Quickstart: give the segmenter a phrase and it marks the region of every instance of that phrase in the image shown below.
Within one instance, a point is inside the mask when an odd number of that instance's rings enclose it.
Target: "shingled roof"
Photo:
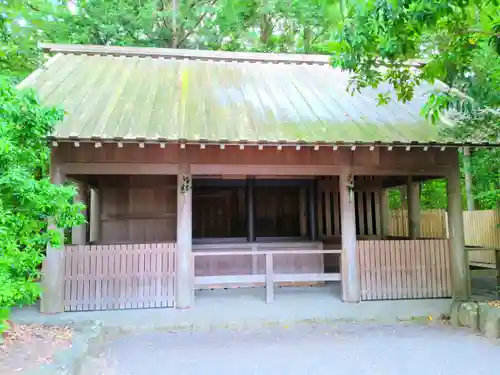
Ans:
[[[419,88],[413,102],[403,104],[393,99],[389,105],[377,106],[377,93],[390,91],[388,84],[376,89],[366,89],[352,97],[346,90],[350,74],[330,67],[327,56],[240,53],[119,47],[46,45],[45,50],[55,54],[44,67],[27,78],[22,86],[36,88],[43,104],[62,106],[67,114],[64,121],[57,125],[53,137],[59,140],[174,141],[197,142],[227,142],[242,143],[263,142],[316,144],[321,143],[441,144],[453,141],[441,138],[437,128],[422,117],[420,111],[432,86],[425,85]]]

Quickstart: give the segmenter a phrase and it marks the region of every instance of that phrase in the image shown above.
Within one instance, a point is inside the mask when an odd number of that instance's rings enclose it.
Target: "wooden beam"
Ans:
[[[342,277],[342,298],[344,302],[359,302],[361,297],[360,286],[360,277],[358,263],[358,256],[356,246],[356,220],[354,200],[354,194],[349,194],[349,170],[344,170],[339,177],[339,185],[341,209],[342,245],[342,256],[341,265],[342,269],[341,273]]]
[[[61,167],[65,174],[70,175],[146,175],[174,175],[178,173],[178,164],[139,163],[84,163],[74,162],[72,163],[65,163],[61,165]]]
[[[46,250],[46,256],[42,265],[42,277],[41,286],[42,290],[41,297],[40,311],[47,314],[64,312],[64,291],[65,271],[64,248],[64,231],[56,227],[53,219],[49,219],[49,230],[59,232],[58,234],[61,238],[62,247],[57,248],[53,247],[49,244]],[[54,153],[52,151],[50,170],[51,181],[53,184],[60,185],[64,184],[66,177],[61,168],[54,157]]]
[[[420,231],[420,183],[412,181],[411,176],[408,179],[407,201],[408,199],[408,231],[410,239],[417,239],[421,236]]]
[[[184,309],[193,306],[194,300],[194,268],[192,252],[192,177],[188,163],[179,164],[179,170],[177,186],[177,238],[176,261],[175,304],[177,308]]]
[[[451,267],[452,295],[455,300],[467,300],[470,296],[469,274],[468,276],[469,269],[467,260],[468,258],[465,247],[463,212],[462,205],[460,176],[458,156],[458,151],[455,156],[454,167],[450,169],[447,181],[448,209],[448,222],[451,253]]]

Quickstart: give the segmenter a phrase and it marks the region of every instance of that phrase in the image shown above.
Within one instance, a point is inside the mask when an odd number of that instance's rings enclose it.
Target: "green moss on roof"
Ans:
[[[28,79],[29,85],[37,89],[43,103],[64,107],[67,114],[65,120],[56,127],[54,136],[61,139],[72,138],[134,139],[132,138],[184,140],[232,141],[379,142],[387,143],[394,142],[442,142],[437,127],[420,117],[420,110],[426,99],[420,94],[412,103],[402,104],[394,101],[385,106],[377,106],[377,90],[369,89],[354,97],[347,93],[348,75],[328,66],[284,65],[273,64],[159,59],[117,56],[61,55],[38,75]]]

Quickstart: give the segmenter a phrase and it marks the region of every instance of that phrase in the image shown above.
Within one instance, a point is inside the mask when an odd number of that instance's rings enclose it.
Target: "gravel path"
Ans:
[[[500,373],[500,344],[491,342],[470,332],[439,325],[428,326],[413,324],[383,325],[356,324],[316,325],[303,323],[287,327],[268,327],[250,330],[215,330],[207,332],[156,332],[128,335],[106,344],[100,356],[88,362],[81,374],[88,375],[248,375],[252,374],[267,375],[423,375],[491,375]]]

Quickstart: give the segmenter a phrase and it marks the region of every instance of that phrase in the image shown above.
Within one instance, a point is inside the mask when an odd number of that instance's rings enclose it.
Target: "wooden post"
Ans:
[[[56,230],[60,232],[62,244],[59,248],[52,247],[49,243],[46,250],[46,256],[42,265],[42,278],[41,283],[42,291],[41,296],[40,311],[47,314],[64,312],[64,277],[65,273],[64,250],[64,230],[57,228],[53,220],[49,218],[48,226],[49,230]],[[50,168],[51,178],[51,183],[60,185],[64,183],[66,178],[60,167],[52,155]]]
[[[316,180],[313,180],[309,188],[309,192],[308,196],[309,200],[308,204],[309,208],[309,229],[310,237],[311,241],[316,241],[318,232],[317,224],[317,220],[316,199],[317,195],[316,193],[317,187]]]
[[[265,253],[265,261],[266,283],[266,303],[271,303],[274,299],[274,273],[273,258],[273,254],[271,253]]]
[[[473,182],[472,179],[471,154],[470,147],[464,147],[463,150],[464,172],[465,180],[465,188],[467,207],[467,211],[471,211],[475,209],[475,204],[472,189]]]
[[[408,208],[408,233],[410,239],[418,239],[420,236],[420,186],[418,182],[414,182],[410,176],[408,179],[408,188],[407,192]]]
[[[96,188],[92,188],[90,192],[90,218],[89,222],[90,228],[90,242],[95,244],[101,242],[101,193]]]
[[[389,189],[383,189],[379,191],[380,216],[380,235],[382,239],[386,238],[389,234],[389,221],[390,217],[389,202]]]
[[[496,263],[497,277],[497,286],[496,284],[497,290],[497,298],[500,298],[500,249],[496,249],[494,250]]]
[[[84,223],[78,226],[74,226],[72,229],[72,244],[77,245],[85,245],[87,241],[87,223]],[[77,190],[77,194],[74,198],[74,203],[76,204],[81,203],[86,204],[86,185],[80,182],[75,183]],[[86,207],[82,213],[86,218]]]
[[[194,300],[194,269],[192,251],[192,178],[189,164],[185,163],[179,165],[179,170],[177,188],[177,239],[175,281],[175,295],[176,307],[182,309],[192,307]]]
[[[342,245],[341,271],[342,289],[342,300],[345,302],[359,302],[361,293],[360,290],[360,279],[357,250],[356,245],[356,221],[354,197],[354,192],[350,192],[349,187],[350,180],[348,171],[346,169],[339,177],[340,207],[341,211]]]
[[[459,166],[458,153],[455,153],[454,164],[450,169],[447,182],[448,216],[449,233],[451,253],[451,269],[452,295],[455,300],[467,300],[470,296],[469,273],[467,261],[467,256],[465,248],[464,231],[463,215]]]
[[[250,178],[246,179],[247,205],[247,238],[248,242],[255,242],[255,216],[254,193],[254,179]]]

